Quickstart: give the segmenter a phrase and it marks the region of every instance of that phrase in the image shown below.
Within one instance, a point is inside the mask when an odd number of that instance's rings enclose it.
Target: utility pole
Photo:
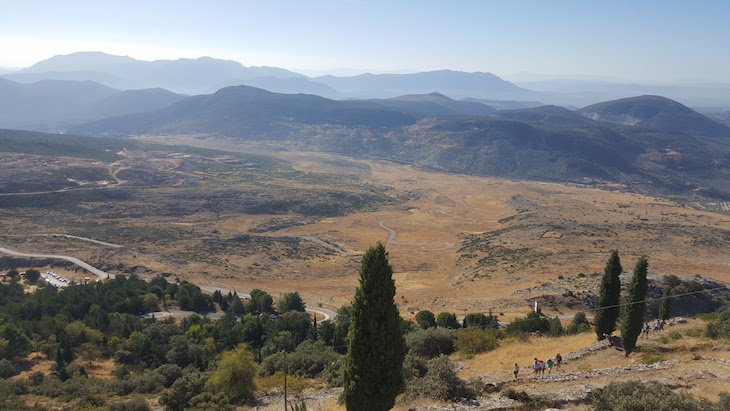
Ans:
[[[288,370],[287,365],[287,354],[286,350],[283,350],[284,354],[284,411],[287,411],[287,374]]]

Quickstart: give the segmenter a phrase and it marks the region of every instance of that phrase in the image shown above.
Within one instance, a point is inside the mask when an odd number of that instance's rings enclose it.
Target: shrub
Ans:
[[[254,362],[253,355],[246,345],[242,344],[230,351],[225,351],[217,362],[217,369],[207,381],[205,387],[210,391],[217,393],[223,393],[233,401],[237,401],[246,398],[250,398],[256,388],[254,378],[258,372],[256,363]]]
[[[723,306],[715,312],[715,319],[707,323],[706,330],[706,335],[710,338],[716,339],[725,338],[730,338],[730,306]]]
[[[130,401],[121,402],[117,403],[109,404],[107,409],[110,411],[150,411],[152,410],[146,402],[141,398],[137,398]]]
[[[182,377],[183,373],[182,368],[175,364],[163,364],[154,371],[160,374],[164,379],[164,387],[170,387],[178,378]]]
[[[260,392],[267,394],[276,393],[283,391],[284,381],[284,373],[277,371],[272,375],[259,377],[256,381],[256,384]],[[310,381],[303,377],[295,375],[287,375],[287,387],[289,392],[292,393],[297,394],[312,386]]]
[[[416,322],[420,328],[425,329],[432,327],[436,327],[437,323],[436,324],[436,319],[434,315],[431,311],[427,310],[422,310],[417,313],[415,319],[416,317]]]
[[[664,275],[662,279],[662,282],[666,285],[675,288],[682,284],[682,281],[675,275]]]
[[[456,332],[455,335],[455,348],[463,355],[468,358],[470,358],[477,354],[495,349],[498,346],[498,342],[495,336],[488,330],[476,329],[464,329]]]
[[[550,320],[539,315],[539,314],[532,312],[527,315],[525,319],[517,319],[508,324],[505,331],[509,334],[515,334],[521,332],[529,333],[538,331],[543,332],[548,332],[551,327]]]
[[[701,327],[699,327],[695,328],[689,329],[685,331],[685,335],[689,337],[700,338],[705,336],[705,333],[706,329]]]
[[[14,366],[13,366],[12,362],[7,359],[1,359],[0,362],[0,378],[8,378],[14,375],[16,371]]]
[[[45,377],[45,375],[40,371],[36,371],[29,374],[28,379],[30,384],[34,386],[38,386],[39,385],[44,381]]]
[[[209,374],[197,372],[186,373],[172,385],[169,391],[164,392],[161,396],[159,402],[168,411],[183,411],[189,408],[189,404],[192,398],[203,392],[203,390]]]
[[[156,393],[162,390],[165,385],[165,377],[155,371],[145,370],[143,372],[130,375],[127,380],[131,387],[133,393]]]
[[[430,358],[436,357],[442,354],[448,355],[454,352],[454,331],[442,328],[429,328],[412,332],[406,335],[406,342],[409,347],[412,354],[423,357]]]
[[[623,382],[613,382],[603,389],[594,394],[593,401],[593,408],[598,411],[625,411],[640,410],[663,411],[681,411],[710,410],[715,408],[706,400],[695,400],[691,395],[684,393],[678,393],[657,382],[625,381]]]
[[[458,376],[452,364],[445,355],[431,359],[426,362],[426,373],[422,376],[414,376],[406,382],[406,393],[411,396],[418,397],[424,397],[447,401],[454,401],[464,399],[475,399],[477,393],[472,389],[462,380]]]
[[[670,339],[674,340],[678,340],[682,338],[682,336],[680,332],[675,330],[671,330],[667,335]]]
[[[222,393],[215,394],[208,392],[204,392],[192,398],[189,403],[189,407],[185,411],[235,411],[236,407],[230,404],[230,399]]]
[[[439,327],[455,329],[459,329],[459,324],[455,314],[446,312],[442,312],[437,315],[436,322]]]
[[[338,360],[340,356],[331,348],[326,346],[323,341],[303,341],[296,349],[293,353],[288,354],[287,361],[288,373],[301,376],[316,377],[321,373],[330,365]],[[265,358],[261,365],[261,373],[264,375],[272,375],[278,371],[284,371],[284,354],[280,351]]]
[[[666,360],[666,355],[662,354],[657,346],[650,345],[648,346],[642,347],[641,352],[641,359],[642,363],[647,364],[651,364],[659,362]]]
[[[508,398],[512,400],[524,403],[529,403],[531,400],[531,396],[524,391],[518,391],[512,388],[509,388],[501,392],[501,396]]]

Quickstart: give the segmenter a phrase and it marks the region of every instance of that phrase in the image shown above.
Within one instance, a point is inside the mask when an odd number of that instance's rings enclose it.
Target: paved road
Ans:
[[[211,292],[219,291],[225,295],[229,292],[235,291],[241,298],[251,299],[250,294],[246,294],[242,292],[238,292],[235,288],[228,288],[207,284],[198,285],[201,289],[213,293]],[[305,310],[311,312],[318,314],[323,316],[323,320],[334,320],[337,316],[336,312],[325,308],[309,306],[305,306]]]
[[[145,318],[153,318],[157,319],[168,318],[176,318],[187,317],[196,314],[208,318],[215,320],[222,318],[224,314],[215,312],[209,313],[188,311],[182,310],[174,310],[170,311],[161,311],[149,313],[145,314],[140,317]]]
[[[33,258],[45,258],[66,260],[84,269],[102,279],[113,278],[116,276],[96,268],[74,257],[59,255],[33,254],[14,251],[6,248],[0,247],[0,252],[14,256]]]

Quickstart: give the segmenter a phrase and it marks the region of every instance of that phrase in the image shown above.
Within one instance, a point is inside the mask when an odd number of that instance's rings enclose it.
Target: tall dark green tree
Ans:
[[[616,321],[620,313],[619,305],[621,288],[620,279],[622,268],[617,250],[613,250],[606,264],[601,284],[599,297],[597,302],[594,320],[595,330],[598,340],[602,340],[605,335],[610,335],[616,329]]]
[[[671,317],[670,311],[671,309],[671,296],[673,291],[671,286],[666,286],[663,290],[663,294],[661,302],[659,307],[658,314],[658,318],[663,319],[661,320],[666,320]]]
[[[622,324],[621,332],[622,336],[622,341],[625,351],[625,356],[628,356],[634,349],[644,323],[644,316],[646,305],[645,298],[648,287],[647,273],[648,269],[648,261],[646,257],[642,256],[638,261],[628,290],[628,294],[624,301]]]
[[[402,391],[404,385],[403,362],[406,352],[406,345],[400,329],[401,318],[394,302],[395,286],[392,276],[393,271],[388,262],[387,254],[383,245],[379,244],[369,249],[364,255],[360,271],[360,285],[356,292],[348,338],[348,351],[345,361],[344,384],[343,398],[348,411],[366,410],[371,411],[390,410],[394,405],[396,396]]]

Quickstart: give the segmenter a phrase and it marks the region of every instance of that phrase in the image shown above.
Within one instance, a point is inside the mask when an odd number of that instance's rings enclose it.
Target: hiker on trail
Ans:
[[[562,362],[562,358],[560,354],[561,353],[558,353],[555,358],[556,371],[557,370],[559,370]]]
[[[657,319],[653,326],[653,329],[655,333],[657,333],[659,329],[659,320]]]
[[[514,369],[513,371],[514,375],[514,379],[517,380],[519,371],[520,369],[517,363],[514,364]]]
[[[663,331],[664,329],[665,322],[662,318],[659,323],[659,327],[660,331]]]
[[[540,360],[539,363],[539,365],[541,373],[542,374],[544,375],[546,367],[544,361]]]
[[[537,358],[534,358],[533,366],[534,374],[536,375],[539,373],[540,369],[540,364]]]
[[[548,371],[548,374],[550,374],[552,369],[553,365],[554,364],[552,359],[548,359],[546,362],[547,367]]]
[[[649,332],[650,328],[648,324],[649,323],[645,323],[645,324],[643,328],[643,333],[646,339],[650,338],[649,337]]]

